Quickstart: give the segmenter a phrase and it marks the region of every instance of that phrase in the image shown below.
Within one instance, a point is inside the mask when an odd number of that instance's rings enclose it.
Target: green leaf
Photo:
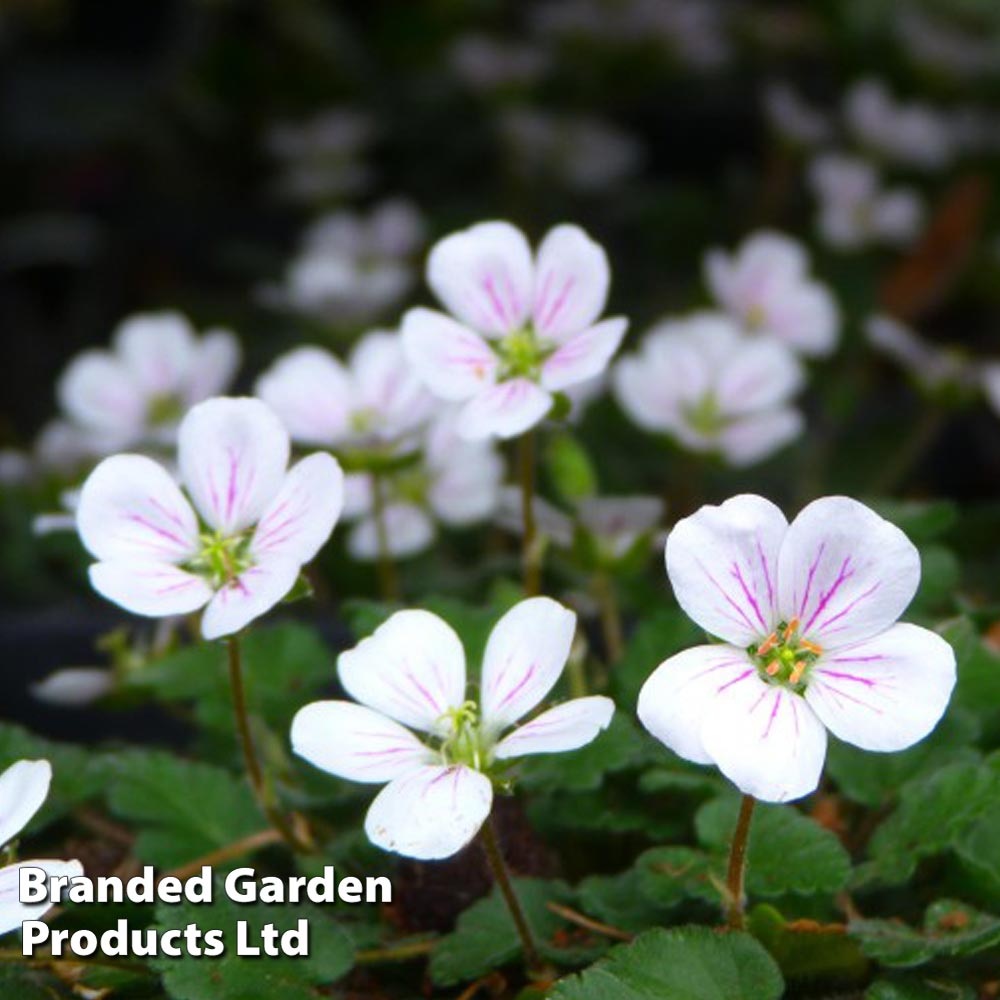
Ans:
[[[910,976],[905,977],[880,979],[871,985],[865,994],[864,1000],[977,1000],[978,992],[973,986],[943,979],[939,974],[925,980]]]
[[[796,894],[831,893],[843,889],[850,871],[850,859],[845,849],[834,834],[790,806],[760,803],[755,809],[748,843],[746,886],[750,895],[775,897],[790,893]],[[738,814],[739,802],[734,796],[712,800],[700,808],[695,818],[698,838],[705,847],[720,854],[727,854]]]
[[[691,898],[696,898],[712,904],[720,902],[721,865],[713,866],[712,860],[701,851],[682,846],[653,848],[643,853],[636,862],[637,886],[643,898],[665,909],[670,909]]]
[[[597,473],[590,457],[582,443],[570,432],[562,432],[551,437],[545,452],[545,466],[548,479],[558,497],[571,504],[596,494],[598,489]]]
[[[880,515],[893,523],[902,530],[915,542],[923,542],[939,538],[956,523],[959,513],[957,505],[949,500],[926,502],[879,498],[871,500],[870,504]]]
[[[969,956],[1000,944],[1000,918],[979,911],[965,904],[951,900],[937,900],[927,909],[922,930],[914,928],[898,920],[868,919],[852,921],[849,928],[866,954],[887,966],[901,968],[915,967],[937,959]]]
[[[0,996],[14,1000],[64,1000],[73,996],[72,992],[47,971],[6,964],[0,965]]]
[[[133,751],[119,755],[109,766],[111,779],[109,805],[116,815],[141,827],[135,843],[135,853],[141,861],[167,868],[178,866],[265,828],[266,824],[247,785],[227,771],[207,764],[188,762],[164,752]]]
[[[778,1000],[783,991],[782,977],[776,964],[763,947],[746,933],[719,934],[705,927],[686,927],[669,930],[651,930],[629,944],[618,946],[591,968],[558,984],[550,996],[551,1000],[706,1000]]]
[[[640,886],[641,876],[637,866],[615,875],[593,875],[586,878],[576,886],[580,909],[587,915],[603,922],[630,932],[638,932],[664,923],[669,911],[663,907],[651,902],[642,894]]]

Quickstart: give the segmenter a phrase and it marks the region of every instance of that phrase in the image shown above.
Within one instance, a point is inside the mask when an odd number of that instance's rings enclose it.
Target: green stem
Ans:
[[[377,570],[381,597],[387,601],[395,601],[399,595],[398,577],[389,544],[388,526],[386,520],[386,503],[384,474],[375,471],[372,475],[373,515],[375,520],[377,549]]]
[[[732,930],[743,930],[745,926],[745,895],[744,890],[747,846],[755,803],[755,799],[749,795],[743,795],[736,827],[731,845],[727,878],[728,899],[727,906],[727,925]]]
[[[599,609],[606,656],[609,666],[617,663],[624,655],[624,642],[621,616],[613,579],[606,571],[598,571],[593,578],[593,586]]]
[[[541,591],[541,554],[538,542],[534,509],[535,475],[535,449],[534,432],[530,430],[522,434],[518,442],[518,462],[521,493],[522,523],[523,527],[522,542],[522,555],[524,588],[526,596],[537,596]]]

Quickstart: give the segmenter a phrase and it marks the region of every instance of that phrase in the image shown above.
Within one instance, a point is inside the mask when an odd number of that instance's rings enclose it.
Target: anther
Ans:
[[[797,684],[800,680],[804,672],[807,665],[804,661],[798,661],[795,665],[789,677],[789,683],[793,684]]]
[[[778,672],[780,668],[780,660],[775,659],[764,669],[768,676],[774,677]]]
[[[783,635],[784,640],[787,641],[796,633],[799,627],[799,619],[796,617],[790,620],[785,629]]]
[[[823,650],[821,646],[807,640],[803,639],[799,641],[799,645],[806,650],[818,656],[822,654]]]
[[[757,655],[763,657],[778,644],[778,637],[776,632],[772,632],[758,648]]]

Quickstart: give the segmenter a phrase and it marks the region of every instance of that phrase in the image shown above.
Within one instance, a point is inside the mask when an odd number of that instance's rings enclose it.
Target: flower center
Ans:
[[[198,554],[184,567],[192,572],[207,578],[215,589],[219,589],[240,575],[255,564],[249,550],[252,532],[244,532],[230,536],[225,536],[219,531],[202,533],[199,537],[201,548]]]
[[[477,704],[469,700],[458,708],[449,709],[441,718],[440,722],[445,723],[441,728],[448,732],[439,749],[442,760],[445,765],[460,764],[476,770],[483,770],[486,762],[486,756],[479,724]]]
[[[727,421],[721,411],[716,395],[712,392],[706,392],[695,404],[687,406],[684,411],[688,424],[694,431],[707,437],[713,437],[719,434],[724,428]]]
[[[537,381],[540,377],[542,365],[555,348],[553,344],[538,338],[534,330],[529,326],[511,333],[492,345],[501,362],[498,376],[500,381],[521,377],[527,378]]]
[[[164,393],[153,397],[148,401],[146,416],[149,425],[155,427],[167,426],[178,422],[183,415],[183,407],[180,400],[174,395],[169,393]]]
[[[770,684],[782,686],[797,693],[803,693],[808,685],[810,669],[822,654],[822,647],[799,636],[799,619],[794,618],[788,622],[781,622],[776,629],[759,644],[749,646],[747,650],[761,677]]]
[[[754,303],[745,311],[744,322],[745,326],[752,332],[758,332],[763,329],[767,322],[767,313],[765,308],[758,303]]]

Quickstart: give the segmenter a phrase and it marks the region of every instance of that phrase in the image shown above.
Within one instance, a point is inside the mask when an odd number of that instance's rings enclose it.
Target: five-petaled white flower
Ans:
[[[51,765],[45,760],[20,760],[7,768],[0,776],[0,848],[10,844],[38,811],[48,794],[52,773]],[[49,876],[81,876],[84,869],[78,860],[30,860],[7,865],[0,869],[0,935],[19,928],[23,920],[37,920],[53,905],[47,902],[39,904],[23,904],[19,898],[19,870],[24,867],[41,868]]]
[[[199,338],[183,315],[173,312],[138,314],[123,320],[113,335],[111,350],[90,349],[73,359],[60,378],[56,390],[62,409],[73,427],[83,432],[92,453],[103,453],[138,444],[168,444],[175,440],[179,421],[190,406],[225,391],[237,369],[241,354],[238,341],[230,331],[214,329]]]
[[[416,307],[405,314],[402,330],[405,349],[414,368],[433,393],[445,399],[465,402],[458,419],[459,433],[469,439],[517,436],[542,420],[553,404],[553,393],[601,374],[621,342],[627,323],[622,317],[596,322],[605,305],[611,275],[604,250],[576,226],[559,225],[547,234],[534,258],[524,234],[507,222],[485,222],[446,237],[435,245],[429,257],[426,280],[454,318],[434,310]]]
[[[398,611],[365,640],[338,658],[338,674],[343,686],[360,704],[343,701],[314,702],[300,710],[293,721],[290,738],[295,752],[323,770],[355,782],[388,783],[371,804],[364,827],[371,842],[385,850],[424,860],[447,858],[469,844],[487,818],[493,803],[493,774],[511,759],[531,754],[570,751],[591,742],[609,723],[615,706],[602,695],[574,699],[544,712],[516,728],[510,728],[538,705],[554,687],[567,661],[575,629],[576,615],[547,597],[524,600],[504,615],[491,632],[484,656],[478,702],[468,700],[465,656],[459,637],[442,619],[423,610]]]
[[[706,280],[716,300],[747,332],[773,336],[801,354],[809,356],[827,356],[835,349],[839,333],[839,317],[835,301],[827,288],[810,277],[808,256],[802,245],[791,238],[775,232],[762,231],[749,236],[733,254],[718,249],[707,252],[705,259]]]
[[[696,763],[713,763],[745,793],[766,801],[788,801],[807,795],[817,787],[826,753],[827,729],[844,741],[871,751],[899,751],[928,736],[946,709],[957,673],[952,647],[933,631],[896,621],[910,603],[920,581],[919,553],[903,532],[854,499],[830,496],[811,503],[789,525],[780,510],[764,498],[743,494],[717,507],[707,506],[677,524],[666,542],[666,566],[678,603],[691,618],[723,643],[695,647],[669,658],[649,677],[640,694],[638,714],[646,729],[681,756]]]
[[[762,460],[797,437],[803,429],[803,415],[789,403],[805,382],[802,367],[791,350],[773,338],[747,338],[724,314],[698,313],[684,319],[665,321],[654,328],[643,340],[638,351],[619,360],[612,372],[614,393],[621,407],[642,429],[669,434],[684,447],[697,452],[719,453],[726,462],[735,466],[746,466]]]
[[[84,545],[99,561],[90,567],[91,583],[99,593],[133,613],[154,617],[191,613],[207,605],[201,625],[205,639],[234,633],[278,603],[295,585],[302,566],[313,558],[330,535],[342,508],[343,476],[337,461],[326,453],[310,454],[289,469],[290,437],[275,414],[260,400],[216,398],[193,407],[179,428],[178,463],[187,497],[163,466],[144,456],[124,454],[105,459],[83,483],[76,522]]]

